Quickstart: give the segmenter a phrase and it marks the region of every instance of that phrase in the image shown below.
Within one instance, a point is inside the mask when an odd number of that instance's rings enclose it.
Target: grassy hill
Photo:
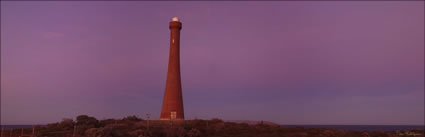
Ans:
[[[301,127],[285,127],[269,122],[247,121],[224,121],[219,119],[203,120],[199,119],[193,120],[181,120],[171,121],[149,120],[144,120],[135,116],[130,116],[120,119],[113,119],[97,120],[96,118],[85,115],[79,115],[75,121],[72,119],[63,119],[61,122],[53,123],[47,125],[34,127],[34,135],[38,137],[403,137],[407,136],[424,137],[424,130],[394,131],[349,131],[325,128],[310,128],[306,129]],[[21,134],[22,130],[9,132],[5,131],[2,136],[9,137],[11,132],[13,137],[17,137]],[[25,134],[32,134],[32,129],[24,129]]]

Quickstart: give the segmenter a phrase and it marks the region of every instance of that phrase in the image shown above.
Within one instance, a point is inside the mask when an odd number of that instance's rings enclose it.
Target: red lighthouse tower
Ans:
[[[182,93],[181,83],[180,68],[180,31],[182,28],[182,24],[177,17],[174,17],[169,24],[169,28],[171,32],[170,41],[170,52],[167,77],[165,92],[163,99],[162,109],[161,113],[160,120],[184,120],[183,100]]]

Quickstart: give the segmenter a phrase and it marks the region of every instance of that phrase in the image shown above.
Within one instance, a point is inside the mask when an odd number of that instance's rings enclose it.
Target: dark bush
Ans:
[[[122,120],[124,121],[131,122],[138,122],[143,120],[143,119],[136,117],[138,116],[133,115],[132,116],[128,116],[123,118]]]

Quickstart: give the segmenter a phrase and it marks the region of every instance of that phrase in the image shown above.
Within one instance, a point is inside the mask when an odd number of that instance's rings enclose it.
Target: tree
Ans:
[[[76,121],[77,121],[76,126],[77,124],[77,134],[82,135],[84,134],[86,130],[92,128],[96,128],[100,127],[100,123],[99,122],[96,118],[85,115],[79,115],[81,116],[77,116]]]
[[[71,119],[67,118],[65,118],[59,123],[58,127],[63,130],[72,130],[74,126],[75,122]]]
[[[79,115],[81,116],[77,116],[77,126],[81,126],[83,125],[88,126],[94,128],[99,126],[99,122],[96,118],[85,115]]]

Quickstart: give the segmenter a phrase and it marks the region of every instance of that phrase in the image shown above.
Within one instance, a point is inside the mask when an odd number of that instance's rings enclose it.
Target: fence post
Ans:
[[[74,128],[72,137],[75,137],[76,131],[76,125],[74,125]]]
[[[32,131],[32,137],[36,136],[34,135],[35,133],[35,126],[33,126]]]
[[[147,114],[147,129],[149,132],[149,122],[150,114]]]

